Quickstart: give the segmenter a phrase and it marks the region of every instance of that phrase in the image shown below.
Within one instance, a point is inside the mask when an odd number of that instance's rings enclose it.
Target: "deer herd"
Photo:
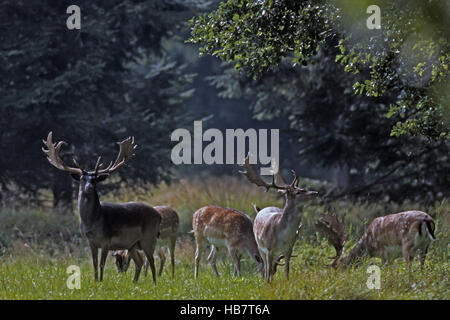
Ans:
[[[51,131],[43,142],[47,146],[43,150],[49,162],[56,168],[70,173],[73,179],[79,182],[78,205],[81,232],[87,238],[92,255],[95,280],[103,281],[103,272],[108,254],[111,250],[119,272],[126,272],[132,259],[135,265],[134,281],[138,281],[142,266],[145,266],[145,276],[150,265],[154,284],[156,281],[156,274],[154,256],[155,249],[160,260],[158,275],[162,274],[168,250],[171,258],[171,276],[175,277],[175,247],[179,229],[179,217],[176,211],[167,206],[157,206],[153,207],[143,203],[131,202],[117,204],[101,202],[96,189],[97,185],[126,164],[133,156],[137,146],[131,137],[119,143],[119,152],[115,161],[104,168],[99,156],[93,171],[85,171],[74,158],[74,166],[68,166],[60,156],[60,149],[67,144],[63,141],[54,144]],[[234,276],[241,276],[240,262],[241,255],[246,253],[255,263],[263,278],[268,282],[272,280],[278,266],[284,266],[286,279],[289,279],[290,262],[294,245],[300,233],[302,215],[299,206],[302,201],[318,196],[318,192],[299,187],[299,178],[293,170],[293,182],[288,183],[274,164],[271,184],[267,182],[258,174],[248,156],[242,165],[242,173],[250,183],[267,190],[274,189],[285,197],[284,208],[268,207],[261,209],[254,205],[256,216],[254,221],[247,215],[240,211],[215,205],[211,205],[200,208],[193,215],[192,224],[195,241],[195,260],[194,277],[198,278],[199,266],[203,250],[209,245],[210,251],[207,259],[214,274],[219,277],[215,260],[217,249],[226,248],[234,264]],[[403,255],[409,270],[414,256],[420,255],[421,268],[423,267],[429,245],[435,238],[434,234],[435,226],[433,219],[425,212],[417,211],[408,211],[375,218],[357,243],[346,255],[342,256],[346,239],[344,221],[339,219],[335,214],[323,213],[315,223],[316,231],[326,237],[336,251],[332,267],[337,268],[349,264],[363,256],[380,257],[383,264]],[[98,275],[98,256],[99,248],[101,252],[100,259],[100,275]],[[141,249],[145,255],[145,263],[140,251]]]

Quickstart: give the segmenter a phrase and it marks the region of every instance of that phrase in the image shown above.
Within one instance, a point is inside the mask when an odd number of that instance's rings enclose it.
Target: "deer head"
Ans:
[[[74,179],[80,182],[80,191],[88,194],[95,192],[95,188],[96,184],[106,179],[109,175],[118,170],[134,156],[134,151],[137,146],[134,142],[134,137],[130,137],[121,142],[118,143],[120,147],[119,153],[115,161],[110,163],[106,168],[102,169],[101,157],[99,157],[93,171],[87,171],[82,168],[75,159],[73,161],[75,166],[71,167],[64,163],[59,154],[62,147],[68,143],[61,141],[57,143],[53,143],[52,136],[52,131],[48,135],[47,140],[43,140],[43,142],[48,149],[42,148],[47,157],[47,160],[56,168],[63,171],[69,172]]]
[[[335,269],[339,264],[339,260],[342,254],[343,250],[347,237],[344,233],[345,229],[344,220],[339,221],[338,217],[334,214],[326,213],[321,215],[315,225],[316,230],[326,238],[331,245],[335,248],[336,255],[330,258],[334,260],[332,265]]]
[[[116,266],[118,270],[119,273],[125,273],[127,270],[129,266],[131,258],[130,257],[128,250],[117,250],[112,253],[112,255],[115,259]]]
[[[289,185],[286,181],[277,166],[277,164],[273,164],[272,166],[274,174],[272,176],[272,182],[268,183],[262,179],[262,177],[257,173],[255,168],[253,164],[250,164],[250,155],[247,155],[243,164],[239,166],[244,167],[244,171],[238,171],[243,174],[244,174],[249,181],[254,184],[258,186],[266,188],[266,192],[267,191],[272,188],[285,195],[288,197],[297,197],[306,198],[315,196],[319,195],[317,191],[310,191],[299,187],[299,179],[294,170],[291,170],[293,176],[293,180]]]

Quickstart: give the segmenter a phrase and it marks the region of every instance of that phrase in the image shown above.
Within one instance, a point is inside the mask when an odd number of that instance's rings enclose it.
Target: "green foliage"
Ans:
[[[440,139],[448,136],[450,119],[448,115],[448,64],[449,60],[448,33],[449,27],[448,4],[445,0],[428,1],[315,1],[247,1],[230,0],[222,3],[218,10],[191,20],[192,34],[189,42],[200,45],[200,54],[209,53],[234,64],[236,68],[256,77],[280,64],[285,56],[295,63],[309,64],[319,50],[337,46],[341,50],[335,54],[335,60],[344,65],[344,71],[363,74],[366,80],[354,82],[354,91],[374,97],[385,95],[398,97],[390,110],[390,114],[398,114],[403,118],[393,125],[392,135],[396,136],[404,134],[423,135],[430,139]],[[374,3],[381,7],[382,30],[369,30],[366,25],[366,8]]]
[[[200,54],[208,53],[217,56],[226,61],[233,61],[236,69],[243,69],[256,77],[271,67],[279,63],[284,56],[294,53],[296,62],[304,62],[316,53],[324,38],[322,33],[328,28],[327,21],[323,20],[324,15],[322,1],[258,1],[231,0],[221,3],[217,11],[191,19],[192,35],[189,42],[201,45]]]
[[[289,127],[284,134],[292,140],[300,160],[309,168],[324,168],[334,170],[339,174],[336,179],[336,188],[332,194],[328,188],[328,195],[332,197],[346,195],[376,199],[381,199],[387,196],[392,200],[401,202],[410,199],[421,202],[445,198],[448,194],[450,183],[445,174],[450,170],[448,159],[450,145],[445,140],[429,142],[422,138],[409,136],[395,137],[390,136],[391,129],[401,118],[395,113],[389,119],[385,116],[393,99],[387,96],[377,98],[353,94],[352,84],[360,79],[362,75],[355,75],[343,71],[344,67],[334,62],[334,51],[321,50],[311,61],[311,65],[293,67],[287,62],[281,63],[275,70],[267,71],[256,81],[250,81],[230,68],[218,75],[210,78],[212,84],[221,90],[221,96],[228,98],[243,98],[247,99],[256,119],[261,120],[283,117]],[[280,158],[292,157],[292,150],[284,150]]]
[[[382,29],[369,35],[367,31],[344,28],[342,32],[350,36],[340,41],[339,46],[341,53],[337,58],[344,57],[339,61],[351,72],[361,72],[368,71],[368,78],[363,82],[355,83],[354,88],[357,93],[375,97],[383,95],[387,92],[391,92],[397,95],[397,101],[391,105],[388,116],[395,114],[400,116],[401,120],[394,125],[391,135],[398,136],[408,133],[414,135],[422,135],[433,140],[448,138],[450,125],[448,114],[449,99],[448,98],[450,50],[448,41],[449,31],[448,3],[444,1],[432,1],[425,3],[421,1],[402,1],[398,2],[378,1],[382,11]],[[358,37],[358,33],[364,33],[367,37]]]

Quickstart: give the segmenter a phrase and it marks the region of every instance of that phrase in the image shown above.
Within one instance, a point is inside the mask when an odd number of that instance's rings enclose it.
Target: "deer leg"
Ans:
[[[138,251],[139,250],[134,249],[131,253],[131,257],[135,264],[135,274],[133,280],[133,281],[137,282],[138,281],[142,266],[144,264],[143,259],[141,255]]]
[[[164,266],[166,258],[165,255],[164,248],[162,247],[160,247],[158,251],[158,256],[160,260],[160,265],[158,273],[159,278],[161,276]]]
[[[267,282],[271,282],[272,276],[274,272],[273,271],[274,267],[274,262],[273,255],[268,251],[266,254],[267,267],[266,270],[266,280]]]
[[[106,260],[109,250],[109,249],[105,247],[101,249],[100,267],[100,281],[104,280],[103,279],[103,273]]]
[[[94,275],[95,281],[98,281],[98,248],[91,244],[90,246],[92,257],[93,264],[94,270]]]
[[[218,277],[219,275],[216,268],[215,256],[216,252],[216,247],[213,245],[211,245],[211,250],[209,255],[208,256],[208,260],[211,266],[213,273]]]
[[[204,248],[203,241],[199,240],[196,241],[195,261],[195,266],[194,275],[197,280],[198,277],[198,270],[202,252]]]
[[[171,237],[169,247],[171,262],[171,266],[172,278],[174,278],[175,268],[175,255],[176,237],[172,238]]]
[[[422,253],[421,251],[420,259],[420,263],[421,269],[423,269],[427,253],[428,247],[428,245],[423,251]]]
[[[148,263],[152,272],[152,276],[154,284],[156,284],[156,272],[155,267],[153,254],[154,252],[154,248],[145,248],[144,251],[148,261]]]
[[[262,262],[262,270],[260,270],[261,275],[264,279],[265,278],[265,274],[267,267],[265,256],[263,252],[258,248],[258,251],[260,255]]]
[[[412,258],[411,260],[410,250],[412,246],[411,244],[405,243],[402,246],[402,252],[408,268],[408,272],[409,271],[411,270],[411,266]]]
[[[149,264],[147,259],[145,259],[144,266],[144,274],[146,278],[147,276]]]
[[[240,258],[238,250],[229,248],[229,252],[232,258],[234,265],[233,277],[239,277],[241,276],[240,267]]]
[[[286,280],[289,280],[290,262],[290,260],[292,253],[292,248],[290,248],[286,254],[285,257],[285,270]]]

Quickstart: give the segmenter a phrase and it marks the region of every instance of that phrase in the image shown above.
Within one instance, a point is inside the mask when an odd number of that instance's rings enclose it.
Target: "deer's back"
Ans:
[[[161,218],[158,212],[152,207],[143,203],[135,202],[128,202],[119,204],[109,203],[102,203],[102,214],[106,227],[113,230],[125,227],[135,227],[139,226],[143,229],[150,228],[160,224]]]
[[[260,248],[273,248],[276,244],[276,239],[278,235],[280,235],[277,227],[282,216],[282,209],[275,207],[267,207],[259,211],[255,219],[253,229],[256,240]]]
[[[240,238],[244,236],[252,235],[252,221],[249,216],[239,211],[233,209],[216,206],[205,206],[196,211],[193,216],[193,227],[195,234],[208,238],[227,239],[227,240]]]
[[[433,219],[429,215],[424,212],[418,211],[407,211],[405,212],[397,213],[375,218],[369,226],[364,235],[372,250],[373,251],[383,250],[384,248],[394,246],[401,246],[404,241],[413,241],[414,239],[420,231],[421,226],[423,222],[433,222]]]

